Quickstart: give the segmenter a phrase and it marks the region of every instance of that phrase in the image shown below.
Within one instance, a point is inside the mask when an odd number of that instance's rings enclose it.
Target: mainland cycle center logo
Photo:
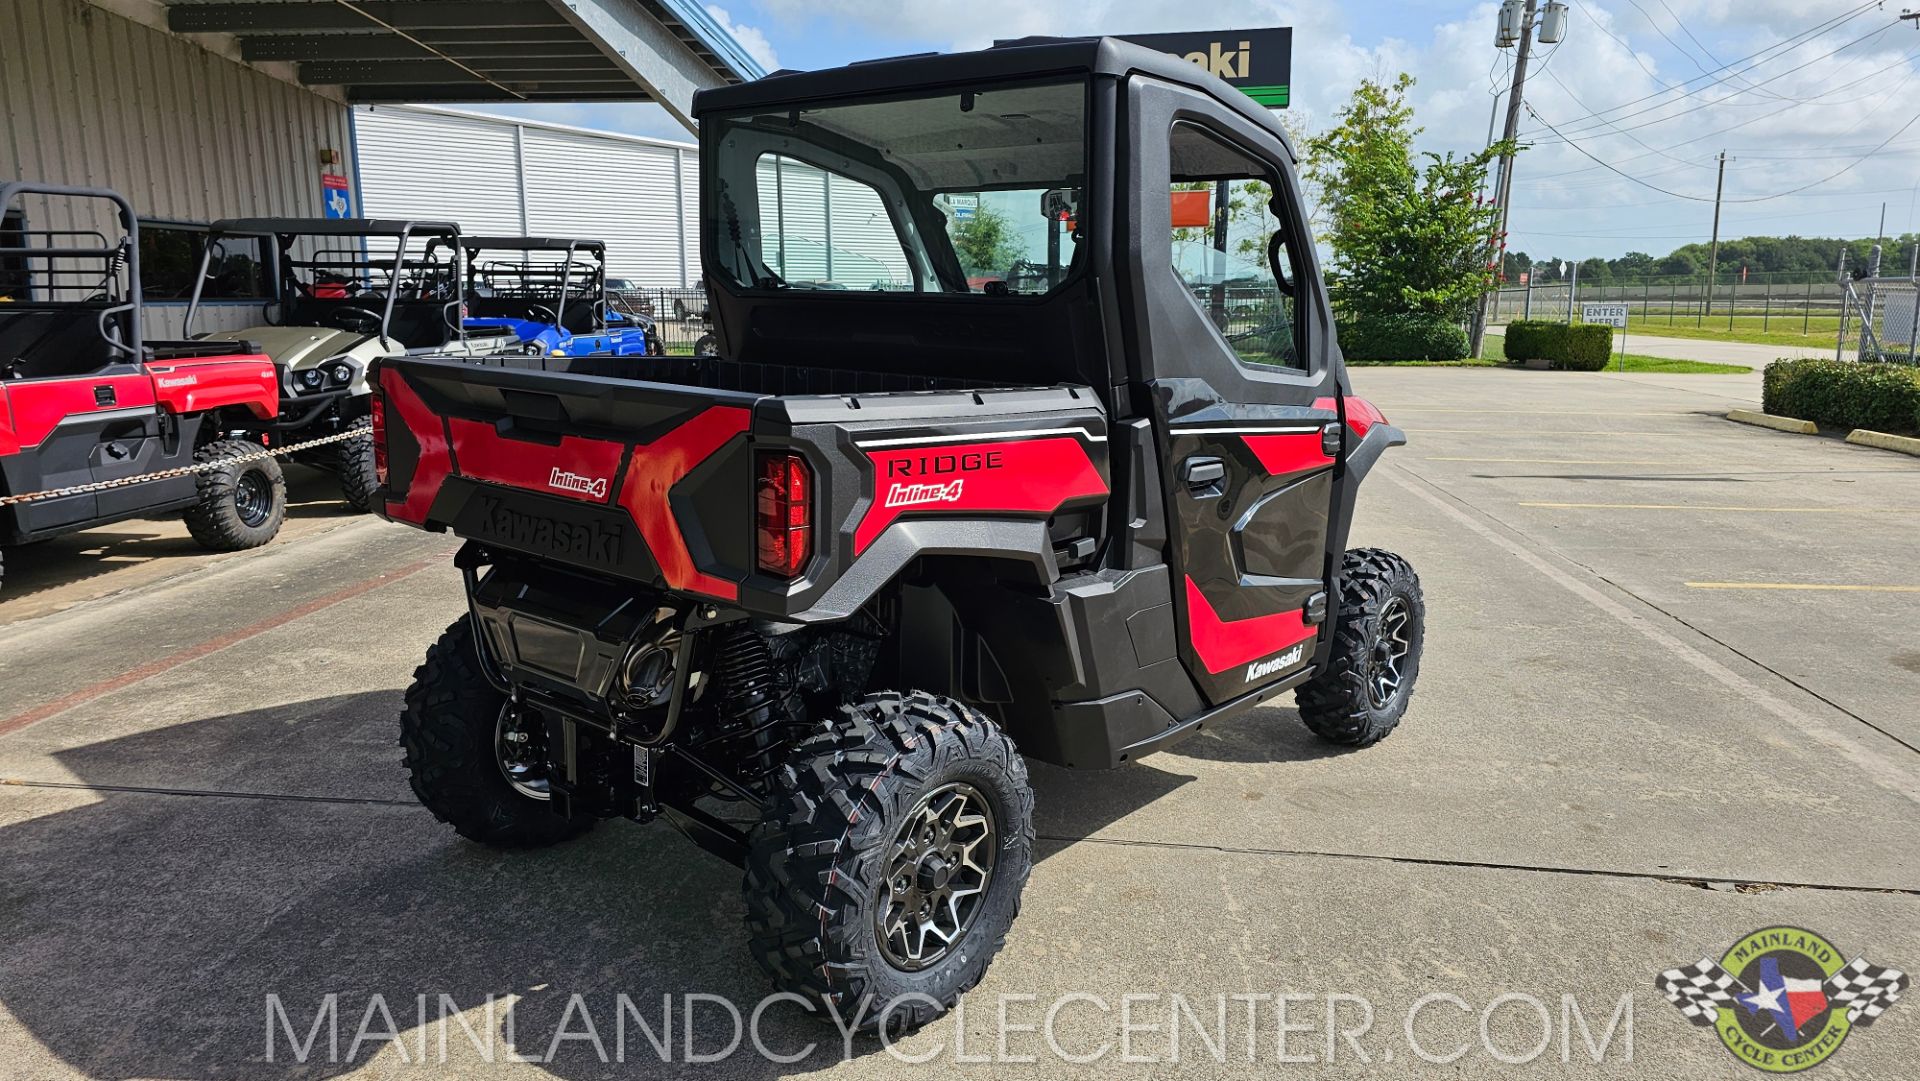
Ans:
[[[1854,1027],[1867,1028],[1891,1007],[1909,984],[1907,974],[1856,958],[1850,961],[1824,937],[1801,928],[1778,926],[1760,929],[1738,940],[1717,963],[1708,958],[1660,973],[1655,985],[1694,1025],[1713,1028],[1730,1052],[1743,1062],[1766,1072],[1791,1073],[1813,1068],[1837,1052]]]

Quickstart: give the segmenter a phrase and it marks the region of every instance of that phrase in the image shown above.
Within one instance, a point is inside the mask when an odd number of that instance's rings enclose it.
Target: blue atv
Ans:
[[[606,289],[605,245],[599,241],[535,237],[462,237],[467,274],[465,330],[471,347],[488,353],[515,352],[538,357],[659,356],[665,351],[652,321]]]

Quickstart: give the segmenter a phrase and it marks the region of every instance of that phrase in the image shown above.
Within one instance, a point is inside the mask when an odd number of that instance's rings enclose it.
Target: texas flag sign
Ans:
[[[322,173],[321,178],[323,201],[323,216],[328,219],[344,219],[352,217],[352,200],[348,177],[334,173]]]

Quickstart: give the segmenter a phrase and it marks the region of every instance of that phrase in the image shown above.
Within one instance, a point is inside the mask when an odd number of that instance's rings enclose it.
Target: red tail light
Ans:
[[[370,399],[371,432],[373,459],[377,483],[384,487],[388,482],[388,471],[387,448],[385,438],[385,421],[384,396],[376,389]]]
[[[798,577],[811,557],[813,472],[804,458],[792,452],[776,451],[759,455],[756,500],[756,564],[761,571],[784,578]]]

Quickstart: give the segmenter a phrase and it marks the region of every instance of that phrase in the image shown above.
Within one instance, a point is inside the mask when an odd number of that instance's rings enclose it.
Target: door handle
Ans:
[[[1344,426],[1338,421],[1325,424],[1321,431],[1321,444],[1323,455],[1328,458],[1339,459],[1344,445]]]
[[[1218,495],[1226,474],[1224,462],[1217,457],[1192,457],[1182,462],[1181,477],[1192,493],[1200,495]]]

